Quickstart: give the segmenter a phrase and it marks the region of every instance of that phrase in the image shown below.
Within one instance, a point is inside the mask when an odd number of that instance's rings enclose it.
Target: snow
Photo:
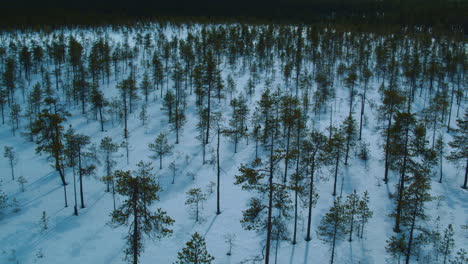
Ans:
[[[0,148],[9,145],[14,146],[20,160],[16,168],[16,177],[23,176],[28,180],[23,194],[17,182],[11,180],[9,163],[4,159],[0,159],[2,189],[8,196],[10,201],[14,198],[18,200],[21,210],[16,213],[9,207],[0,216],[0,263],[124,263],[123,256],[127,227],[111,228],[108,224],[112,207],[112,193],[105,193],[105,184],[97,177],[103,175],[105,169],[98,167],[97,176],[85,177],[84,186],[86,208],[79,210],[79,216],[73,216],[73,188],[71,171],[67,169],[68,208],[64,208],[63,189],[58,176],[45,157],[35,153],[35,145],[19,136],[14,137],[6,124],[0,127]],[[208,251],[214,256],[216,264],[235,264],[260,255],[261,243],[266,237],[243,229],[240,222],[247,201],[252,195],[233,184],[241,163],[247,163],[253,159],[255,154],[254,143],[247,145],[245,140],[240,142],[237,155],[233,153],[233,144],[225,137],[221,137],[221,214],[216,216],[216,190],[211,194],[203,205],[201,222],[196,224],[185,203],[187,189],[199,187],[206,192],[208,183],[216,180],[215,164],[202,164],[201,147],[195,138],[197,118],[193,95],[188,98],[187,120],[173,154],[163,158],[163,170],[158,170],[158,162],[153,163],[154,171],[163,190],[152,208],[163,208],[175,221],[172,236],[156,241],[145,239],[145,249],[141,256],[141,263],[174,263],[179,252],[194,232],[198,232],[205,237]],[[364,126],[363,140],[370,143],[370,159],[366,165],[353,155],[348,168],[340,164],[338,192],[342,188],[343,196],[356,190],[359,194],[368,190],[374,216],[367,225],[364,240],[342,241],[338,243],[336,263],[385,263],[390,257],[385,251],[386,240],[392,235],[393,220],[388,216],[395,204],[389,197],[397,181],[397,175],[391,174],[388,186],[383,183],[383,159],[380,134],[376,130],[376,108],[371,108],[367,105],[367,121]],[[431,224],[437,215],[441,217],[441,232],[451,222],[454,226],[457,247],[466,247],[468,243],[466,231],[460,226],[468,224],[468,214],[467,191],[460,188],[462,173],[450,163],[444,161],[444,182],[440,185],[433,176],[431,193],[436,196],[443,196],[439,205],[433,201],[427,209],[432,217]],[[149,161],[150,152],[147,147],[161,131],[170,132],[165,114],[161,109],[162,103],[156,90],[156,101],[151,100],[148,107],[149,123],[147,130],[141,126],[138,118],[139,106],[129,117],[130,145],[130,161],[127,165],[124,148],[119,150],[117,169],[133,170],[139,160]],[[323,243],[313,231],[311,242],[304,241],[306,222],[306,208],[301,207],[298,229],[298,243],[294,245],[287,241],[282,241],[279,248],[277,263],[328,263],[330,256],[329,245]],[[97,144],[107,135],[120,142],[122,138],[123,126],[106,124],[106,132],[100,132],[99,122],[92,120],[87,121],[80,113],[80,106],[70,110],[74,114],[67,122],[80,133],[90,135],[93,143]],[[312,226],[314,231],[321,218],[333,203],[333,179],[325,180],[333,173],[330,169],[324,168],[317,173],[318,179],[316,185],[320,195],[318,204],[313,210]],[[333,112],[334,124],[340,124],[347,114],[348,92],[339,86]],[[107,98],[117,95],[116,84],[111,74],[111,83],[101,86]],[[224,99],[219,105],[214,98],[215,109],[220,110],[227,121],[232,111]],[[378,84],[372,82],[368,97],[370,101],[379,104]],[[232,256],[227,256],[228,246],[224,241],[227,234],[236,234]],[[111,40],[118,42],[124,39],[122,32],[105,29]],[[44,232],[40,231],[39,222],[44,210],[47,216],[49,228]],[[244,88],[248,78],[248,73],[236,77],[238,91]],[[255,97],[249,100],[251,112],[264,87],[257,85]],[[314,125],[323,129],[328,126],[329,117],[326,113]],[[180,32],[173,28],[164,31],[169,40],[172,35],[185,36],[185,28]],[[168,164],[174,161],[177,169],[175,184],[171,184],[172,174]],[[96,39],[91,30],[73,30],[74,35],[83,32],[87,39]],[[275,83],[282,85],[281,74],[276,73]],[[217,142],[213,139],[207,149],[215,148]],[[229,67],[223,67],[223,78],[229,73]],[[175,133],[169,133],[170,142],[175,142]],[[196,174],[195,181],[189,177],[190,173]],[[124,197],[117,196],[117,206]],[[213,155],[207,150],[207,159]],[[445,135],[446,140],[451,139],[450,134]],[[275,243],[272,244],[273,260]],[[39,37],[33,33],[30,39]],[[18,91],[18,99],[24,105]]]

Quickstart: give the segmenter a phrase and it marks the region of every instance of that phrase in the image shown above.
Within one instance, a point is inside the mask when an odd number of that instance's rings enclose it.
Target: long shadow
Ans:
[[[289,262],[290,264],[294,264],[295,263],[294,261],[295,253],[296,245],[292,245],[292,248]]]
[[[307,241],[306,246],[304,257],[304,264],[307,264],[308,262],[309,250],[310,242],[308,242]]]
[[[56,172],[54,171],[52,171],[45,175],[26,185],[25,186],[26,193],[28,189],[29,190],[34,189],[33,186],[42,186],[52,181],[55,177]],[[23,194],[23,192],[19,191],[18,191],[14,193],[11,193],[7,196],[14,198]],[[59,181],[59,178],[58,175],[56,179]]]
[[[218,216],[219,215],[215,215],[211,221],[208,227],[203,236],[203,237],[207,237],[206,236],[212,227],[214,223]]]

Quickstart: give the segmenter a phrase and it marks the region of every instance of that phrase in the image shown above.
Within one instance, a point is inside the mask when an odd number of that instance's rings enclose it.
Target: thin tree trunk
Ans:
[[[288,168],[289,162],[289,151],[291,128],[289,125],[287,129],[286,147],[285,164],[285,170],[283,179],[283,183],[286,183],[287,179]]]
[[[403,200],[403,194],[405,178],[406,168],[407,164],[408,146],[409,131],[408,124],[405,125],[407,125],[405,138],[405,148],[403,162],[402,168],[402,172],[400,178],[398,192],[397,206],[395,220],[395,226],[394,231],[398,233],[399,231],[400,233],[400,220]]]
[[[208,100],[207,105],[208,103],[207,110],[207,128],[206,135],[205,144],[208,144],[209,140],[210,123],[211,109],[211,80],[208,86],[207,98]]]
[[[334,263],[334,254],[335,250],[336,238],[337,228],[337,224],[335,221],[334,230],[333,237],[332,248],[331,263],[332,264]]]
[[[388,182],[389,163],[389,153],[390,135],[389,131],[391,126],[392,116],[392,115],[389,116],[388,125],[386,130],[387,132],[386,139],[385,158],[384,178],[384,183],[387,184]]]
[[[467,161],[465,168],[465,175],[464,184],[462,188],[467,189],[468,173],[468,158]]]
[[[66,185],[63,185],[64,191],[64,197],[65,203],[65,207],[68,207],[67,196]]]
[[[298,120],[297,129],[297,151],[298,151],[297,155],[295,177],[295,201],[294,222],[294,231],[292,244],[296,244],[297,225],[298,219],[298,194],[299,176],[299,172],[300,152],[300,130],[301,126],[300,124],[300,120]]]
[[[307,228],[306,241],[310,241],[311,239],[311,226],[312,214],[313,200],[314,180],[315,161],[315,157],[312,161],[311,170],[311,176],[310,183],[309,196],[308,215],[308,221]]]
[[[217,210],[216,214],[218,215],[221,213],[220,208],[220,156],[219,152],[220,146],[220,130],[218,126],[217,141]]]
[[[14,167],[14,165],[13,160],[10,160],[10,164],[11,170],[12,180],[15,180]]]
[[[439,183],[442,183],[443,171],[443,154],[441,151],[440,156],[440,176]]]
[[[138,245],[139,239],[138,220],[138,211],[137,207],[138,195],[138,190],[134,190],[133,201],[134,225],[132,246],[133,254],[133,264],[138,264],[138,260],[139,250]]]
[[[74,195],[74,215],[78,216],[77,201],[76,183],[76,176],[75,169],[74,167],[72,168],[73,172],[73,179]]]
[[[335,172],[334,177],[334,183],[333,194],[331,195],[336,196],[336,192],[337,178],[339,163],[339,153],[336,158]]]
[[[270,160],[269,183],[269,199],[268,208],[267,229],[267,236],[266,247],[265,264],[269,264],[270,247],[271,241],[272,218],[273,202],[273,152],[274,144],[273,146],[274,138],[274,133],[272,133],[271,138]]]
[[[104,124],[102,112],[102,107],[99,107],[100,120],[101,126],[101,132],[105,131],[104,130]]]
[[[79,166],[79,170],[80,188],[80,194],[81,204],[81,208],[85,208],[84,200],[83,187],[82,169],[81,160],[81,150],[79,150],[78,155]]]
[[[416,214],[418,210],[416,210],[418,206],[416,205],[415,205],[416,207],[414,211],[413,210],[412,222],[410,230],[410,235],[408,243],[408,246],[406,254],[406,264],[409,264],[410,260],[411,253],[412,247],[413,236],[416,219]],[[419,201],[416,202],[419,203]]]

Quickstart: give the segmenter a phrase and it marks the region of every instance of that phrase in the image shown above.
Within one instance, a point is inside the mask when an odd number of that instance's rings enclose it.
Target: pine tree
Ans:
[[[84,148],[91,142],[89,136],[78,134],[75,133],[74,129],[70,127],[64,136],[66,140],[65,154],[69,159],[69,165],[73,168],[74,182],[75,201],[75,205],[74,209],[75,211],[75,215],[78,215],[77,208],[76,199],[75,168],[77,165],[79,178],[80,188],[80,196],[81,208],[85,208],[84,198],[83,183],[83,176],[92,174],[95,168],[94,165],[85,166],[84,161],[87,154]]]
[[[229,74],[227,78],[227,84],[226,89],[230,96],[229,100],[232,100],[233,94],[236,90],[236,83],[233,78],[231,74]]]
[[[186,247],[182,249],[182,251],[178,253],[178,261],[175,262],[175,264],[211,264],[215,258],[209,254],[206,248],[206,244],[204,238],[196,232],[192,236],[191,240],[186,243]]]
[[[349,242],[353,241],[352,240],[352,237],[355,225],[357,221],[357,217],[359,212],[359,202],[360,200],[358,195],[357,195],[355,189],[352,194],[348,195],[344,204],[344,211],[346,219],[346,223],[349,224],[348,230],[347,231],[349,234]]]
[[[54,168],[59,173],[64,189],[65,207],[69,206],[67,202],[65,173],[62,165],[64,157],[63,131],[64,129],[62,123],[66,120],[65,115],[67,114],[51,113],[48,109],[44,109],[38,116],[38,120],[35,123],[32,131],[34,135],[37,135],[36,140],[37,147],[35,152],[40,153],[44,152],[48,153],[54,162]]]
[[[196,221],[197,223],[199,220],[200,203],[201,203],[206,200],[206,196],[202,191],[200,188],[192,188],[186,192],[187,196],[187,198],[185,202],[186,205],[189,205],[194,212]]]
[[[447,98],[448,96],[446,92],[441,92],[436,93],[432,99],[430,104],[423,112],[425,122],[428,127],[432,128],[432,148],[434,149],[436,141],[436,131],[444,125],[445,116],[449,105]]]
[[[97,86],[93,86],[91,92],[91,102],[94,108],[94,111],[99,114],[100,117],[101,131],[104,131],[104,126],[103,109],[107,104],[107,103],[102,92],[102,91],[99,90]]]
[[[290,156],[290,144],[291,134],[295,126],[297,126],[302,114],[299,106],[299,102],[297,98],[290,96],[285,96],[281,98],[280,115],[280,119],[286,131],[285,134],[286,145],[285,148],[286,153],[285,156],[285,169],[283,177],[283,184],[287,181],[289,162]]]
[[[344,120],[342,125],[341,130],[345,135],[346,142],[345,159],[345,165],[348,165],[348,161],[349,153],[350,149],[355,145],[357,131],[356,130],[356,123],[353,117],[350,115]]]
[[[148,104],[148,98],[151,91],[151,85],[149,77],[147,72],[145,72],[143,76],[143,79],[141,83],[140,82],[140,87],[139,87],[143,94],[145,99],[145,104]]]
[[[167,111],[168,117],[168,122],[170,123],[174,122],[173,119],[174,112],[175,106],[175,96],[174,94],[170,89],[165,95],[163,99],[163,110]]]
[[[169,144],[167,139],[167,135],[164,133],[160,133],[153,143],[148,144],[150,151],[154,152],[154,155],[150,156],[150,158],[155,159],[159,159],[159,166],[161,170],[162,168],[162,159],[163,157],[172,153],[173,145]]]
[[[302,146],[302,150],[305,154],[303,156],[303,162],[306,167],[306,170],[309,175],[310,179],[308,195],[308,213],[307,232],[305,240],[310,242],[311,238],[311,229],[312,213],[312,209],[317,202],[318,198],[318,194],[314,185],[315,173],[325,162],[326,157],[325,153],[327,140],[326,136],[316,130],[312,131],[307,139],[303,141]]]
[[[317,233],[321,238],[324,242],[331,243],[332,251],[331,260],[331,264],[335,263],[334,262],[336,241],[344,238],[347,233],[345,209],[340,197],[337,197],[334,201],[333,205],[321,220]]]
[[[327,152],[328,156],[327,160],[332,161],[333,159],[335,164],[334,177],[334,184],[332,196],[336,196],[336,189],[338,177],[339,163],[344,153],[343,146],[344,148],[345,139],[341,134],[340,132],[336,131],[328,141],[327,148]]]
[[[149,116],[148,118],[147,104],[142,104],[140,113],[139,114],[139,118],[141,122],[142,120],[142,126],[146,128],[148,120]]]
[[[21,188],[21,191],[24,192],[25,192],[25,184],[28,182],[24,176],[19,176],[21,177],[18,177],[17,181]]]
[[[120,91],[121,100],[122,100],[124,119],[124,138],[127,139],[128,137],[128,127],[127,123],[128,119],[128,115],[129,111],[131,114],[131,110],[132,98],[136,97],[135,92],[136,88],[135,83],[135,79],[134,81],[130,75],[129,77],[118,84],[117,87]]]
[[[452,225],[453,224],[449,224],[447,228],[445,229],[444,234],[440,243],[438,250],[444,257],[443,263],[446,264],[448,259],[450,260],[450,257],[455,247],[454,232]]]
[[[16,86],[15,82],[17,78],[16,73],[16,64],[14,59],[12,58],[8,58],[6,62],[6,66],[2,74],[2,82],[4,87],[5,87],[8,94],[8,104],[11,105],[14,101],[14,94]]]
[[[439,183],[442,183],[443,171],[443,160],[445,152],[445,144],[442,135],[439,135],[436,141],[435,147],[435,151],[438,159],[439,159],[439,163],[440,173]]]
[[[357,220],[359,224],[358,235],[362,239],[363,237],[365,224],[369,221],[369,219],[373,217],[373,212],[369,207],[369,196],[367,191],[365,191],[362,197],[359,201],[357,215]]]
[[[1,188],[2,186],[2,182],[0,179],[0,214],[4,208],[8,207],[8,202],[7,204],[8,198],[8,196],[3,192]]]
[[[32,64],[31,57],[31,53],[28,48],[27,46],[23,46],[20,52],[19,57],[19,61],[22,67],[24,74],[25,78],[29,81],[30,79],[30,75]]]
[[[349,115],[347,116],[351,117],[352,115],[352,111],[353,101],[355,94],[354,88],[356,84],[357,77],[356,73],[352,72],[350,72],[348,76],[345,79],[345,84],[350,90],[350,100]]]
[[[458,119],[457,121],[458,129],[455,129],[454,132],[455,133],[453,141],[449,142],[449,146],[453,149],[447,159],[453,162],[466,162],[465,169],[465,175],[464,182],[461,188],[467,189],[468,187],[468,128],[468,110],[465,111],[464,119]]]
[[[2,124],[6,123],[5,122],[5,115],[4,113],[5,109],[5,105],[7,101],[8,95],[8,94],[7,90],[0,88],[0,104],[2,119]]]
[[[400,263],[400,259],[404,256],[405,256],[406,248],[406,238],[405,233],[399,233],[389,238],[391,239],[387,240],[387,244],[385,248],[388,253],[390,253],[393,259],[396,259],[397,263]]]
[[[286,239],[287,227],[283,220],[290,217],[288,212],[291,208],[291,202],[287,186],[280,184],[274,182],[274,176],[275,168],[282,159],[284,155],[275,150],[272,144],[270,151],[270,157],[268,162],[263,163],[260,159],[254,160],[250,166],[241,165],[239,169],[241,174],[236,177],[235,185],[242,185],[242,189],[249,191],[253,190],[257,192],[261,198],[257,197],[252,197],[249,201],[247,209],[243,211],[243,216],[241,223],[244,229],[256,231],[260,233],[266,232],[265,264],[269,264],[271,241],[274,239]],[[269,198],[265,201],[262,199],[267,192]],[[277,213],[274,217],[273,213],[274,209]],[[273,133],[271,133],[271,138],[274,138]]]
[[[151,212],[149,208],[154,202],[159,200],[159,194],[160,188],[151,177],[133,177],[129,171],[116,171],[115,173],[117,180],[116,191],[121,195],[127,198],[119,208],[112,213],[111,226],[116,227],[123,225],[130,225],[129,232],[126,237],[127,243],[127,247],[125,251],[125,259],[131,263],[138,264],[138,259],[143,249],[143,235],[147,235],[153,238],[159,238],[170,235],[172,231],[169,227],[175,222],[170,217],[166,215],[166,212],[159,208],[156,212]]]
[[[48,218],[46,214],[46,211],[43,211],[41,217],[39,225],[40,229],[41,234],[42,233],[47,231],[48,229]]]
[[[403,249],[404,247],[403,255],[405,256],[406,264],[409,264],[412,255],[414,255],[417,247],[422,243],[427,243],[427,240],[421,239],[421,237],[428,233],[425,229],[423,223],[428,217],[425,212],[425,203],[434,199],[429,195],[430,187],[429,169],[426,167],[416,168],[412,173],[413,180],[404,192],[402,198],[400,215],[400,230],[401,234],[394,235],[387,246],[391,249],[391,244],[395,241],[403,240]],[[392,215],[396,217],[398,212],[396,212]]]
[[[10,166],[11,172],[12,180],[15,180],[14,168],[18,161],[18,158],[15,150],[14,147],[10,146],[5,146],[4,149],[4,157],[7,158],[8,162]]]
[[[110,190],[110,185],[112,185],[113,193],[114,194],[115,193],[114,186],[114,180],[112,176],[113,175],[112,171],[113,167],[117,164],[115,160],[113,158],[113,154],[117,152],[119,148],[118,144],[113,142],[112,138],[108,137],[104,137],[101,141],[99,147],[101,152],[104,157],[106,176],[104,177],[108,177],[105,179],[107,187],[106,190],[108,193]],[[115,203],[115,198],[114,200],[114,205]]]
[[[224,133],[229,135],[231,139],[234,143],[234,153],[237,153],[237,145],[239,141],[243,138],[247,136],[246,130],[247,128],[247,117],[249,110],[246,104],[245,98],[241,94],[238,98],[234,98],[231,102],[231,105],[233,109],[232,117],[229,122],[230,128],[224,131]]]
[[[400,107],[404,105],[405,97],[401,95],[399,91],[395,89],[383,90],[383,105],[379,109],[379,118],[382,122],[386,122],[387,124],[383,133],[385,137],[385,143],[384,147],[385,153],[385,161],[384,182],[387,183],[388,181],[388,174],[390,166],[390,162],[391,136],[392,136],[390,130],[392,126],[392,122],[396,113],[397,113]]]
[[[205,108],[200,107],[198,110],[199,121],[197,124],[198,135],[195,138],[201,143],[202,147],[202,163],[205,164],[206,160],[206,149],[207,143],[205,139],[206,134],[208,113],[207,109]]]
[[[19,124],[21,113],[21,106],[18,104],[14,103],[11,105],[10,112],[10,123],[13,135],[15,136],[16,130],[19,129]]]
[[[157,53],[158,52],[155,52],[152,59],[152,70],[153,68],[152,75],[153,81],[156,86],[156,89],[160,89],[161,99],[163,95],[163,86],[162,88],[164,77],[165,77],[162,64]]]
[[[75,77],[74,76],[73,85],[73,90],[74,96],[78,95],[78,98],[81,102],[81,106],[82,114],[85,114],[86,108],[87,103],[90,98],[91,90],[90,88],[93,87],[97,88],[98,85],[96,83],[90,84],[86,79],[84,66],[80,64],[79,70]]]
[[[402,213],[402,207],[404,202],[403,197],[406,190],[406,186],[410,180],[409,173],[421,172],[420,168],[426,167],[426,169],[431,168],[434,164],[435,153],[427,147],[428,143],[426,139],[426,131],[424,125],[418,122],[413,114],[409,113],[397,113],[394,124],[390,130],[391,138],[389,146],[389,151],[392,161],[391,168],[397,170],[400,175],[397,187],[395,220],[394,232],[399,232]]]

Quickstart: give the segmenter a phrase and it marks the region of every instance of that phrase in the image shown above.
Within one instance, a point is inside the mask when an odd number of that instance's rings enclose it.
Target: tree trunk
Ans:
[[[332,247],[331,264],[335,263],[334,262],[334,254],[335,250],[336,238],[337,228],[337,224],[335,221],[333,236]]]
[[[207,97],[208,100],[207,105],[208,103],[207,110],[207,128],[206,135],[205,144],[208,144],[209,140],[210,123],[211,109],[211,81],[208,82],[210,82],[208,86],[208,90]]]
[[[272,218],[273,202],[273,152],[274,144],[273,146],[274,138],[274,133],[272,133],[271,138],[270,160],[269,179],[269,199],[268,208],[267,229],[267,236],[266,247],[265,264],[269,264],[270,247],[271,241]]]
[[[100,120],[101,126],[101,132],[105,131],[104,130],[104,124],[102,112],[102,107],[99,107]]]
[[[307,228],[306,241],[310,241],[311,239],[311,235],[310,237],[311,231],[311,226],[313,201],[313,197],[314,179],[315,161],[315,157],[312,161],[311,170],[311,176],[310,183],[309,196],[308,215],[308,221]]]
[[[468,172],[468,158],[467,161],[465,168],[465,176],[464,183],[462,188],[467,189]]]
[[[287,130],[286,145],[285,165],[285,170],[283,179],[283,183],[286,183],[287,179],[288,168],[289,160],[289,148],[290,142],[291,126],[288,126]]]
[[[11,170],[12,180],[15,180],[14,169],[14,164],[12,159],[10,159],[10,164]]]
[[[343,164],[348,165],[348,161],[350,146],[351,136],[349,133],[347,136],[346,148],[345,153],[345,163]]]
[[[123,99],[124,103],[124,138],[126,139],[128,138],[128,134],[127,119],[127,103],[126,96],[125,94]],[[125,91],[124,93],[126,93]]]
[[[217,140],[217,210],[216,214],[218,215],[221,213],[220,208],[220,156],[219,152],[220,146],[220,130],[218,127]]]
[[[78,153],[79,169],[80,188],[80,194],[81,204],[81,208],[85,208],[84,200],[83,187],[82,169],[81,160],[81,148]]]
[[[60,159],[57,157],[55,157],[55,164],[56,162],[55,167],[56,169],[59,173],[63,185],[67,185],[66,181],[65,180],[65,176],[60,165]]]
[[[73,172],[73,179],[74,195],[74,215],[78,216],[77,202],[76,181],[75,169],[74,167],[72,168]]]
[[[67,198],[66,185],[63,185],[64,191],[64,197],[65,203],[65,207],[69,207],[68,206]]]
[[[132,245],[133,255],[133,264],[138,264],[138,255],[139,250],[138,246],[139,238],[138,219],[138,211],[137,207],[138,195],[138,190],[134,190],[133,199],[132,203],[133,201],[134,224],[133,237]]]
[[[178,99],[176,99],[176,103],[175,116],[176,135],[176,140],[175,144],[178,144],[179,142],[179,112],[178,108],[179,106]],[[175,96],[178,98],[178,95]]]
[[[402,202],[403,196],[404,185],[405,179],[406,167],[407,165],[408,147],[409,129],[407,124],[405,139],[405,148],[401,175],[400,178],[398,191],[397,206],[396,214],[395,219],[395,226],[394,231],[398,233],[399,231],[400,233],[400,221],[402,206],[403,200]]]
[[[2,125],[3,124],[5,123],[4,112],[4,103],[2,103],[1,106],[2,121]]]
[[[339,154],[337,154],[336,159],[335,171],[334,178],[334,183],[333,194],[331,195],[336,196],[336,192],[337,178],[339,163]]]
[[[419,207],[416,203],[415,208],[413,211],[412,221],[410,231],[410,235],[409,239],[408,244],[406,255],[406,264],[409,264],[411,254],[413,237],[414,230],[415,226],[416,218],[416,214],[419,208]],[[416,202],[419,203],[419,201]]]
[[[443,166],[442,168],[443,164],[443,154],[441,151],[440,156],[440,176],[439,183],[442,183],[443,171]]]
[[[352,240],[352,238],[354,223],[354,213],[352,213],[351,216],[350,227],[349,242],[353,241]],[[353,209],[354,211],[354,208]]]
[[[386,139],[385,158],[384,178],[384,183],[387,184],[388,182],[389,163],[389,150],[390,138],[390,134],[389,132],[391,127],[392,119],[392,115],[390,114],[389,116],[388,123],[386,131],[387,131]]]
[[[298,194],[299,176],[299,172],[300,152],[300,131],[301,125],[300,127],[300,122],[298,119],[297,132],[297,151],[298,149],[296,164],[296,170],[295,172],[296,176],[294,180],[295,180],[295,197],[294,226],[294,231],[292,244],[296,244],[297,225],[298,219]]]
[[[106,154],[106,166],[107,178],[108,178],[106,182],[106,192],[109,192],[110,190],[110,185],[109,187],[110,181],[111,167],[110,162],[111,164],[110,158],[110,154],[108,151]]]

